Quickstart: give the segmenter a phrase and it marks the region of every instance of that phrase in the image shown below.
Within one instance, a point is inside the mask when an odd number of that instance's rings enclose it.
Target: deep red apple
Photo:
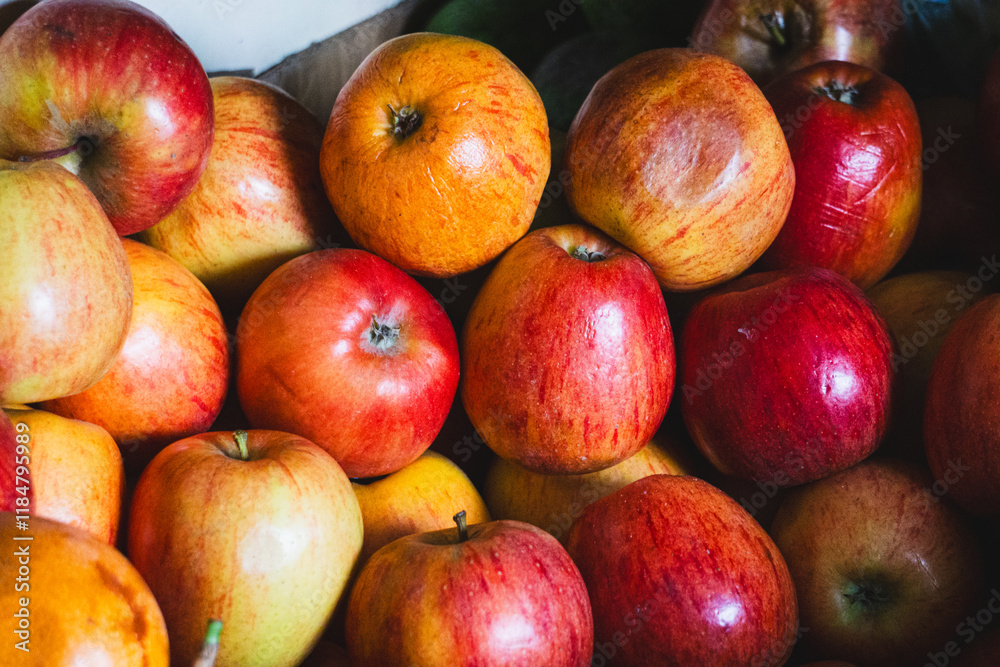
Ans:
[[[982,138],[982,145],[984,154],[994,169],[1000,169],[1000,50],[998,50],[990,62],[986,77],[981,90],[977,112],[977,127]]]
[[[367,477],[390,474],[416,459],[433,442],[452,404],[459,378],[458,347],[454,330],[441,305],[411,277],[381,258],[361,250],[331,249],[309,253],[285,263],[267,278],[248,301],[237,328],[237,386],[241,406],[254,427],[281,430],[302,435],[330,452],[350,477]]]
[[[783,127],[796,171],[795,194],[784,226],[761,260],[764,266],[773,270],[796,266],[817,266],[834,270],[865,289],[875,284],[901,259],[913,239],[920,213],[922,178],[922,137],[915,107],[903,87],[885,75],[857,64],[823,61],[776,80],[764,91]]]
[[[705,7],[694,28],[690,42],[693,48],[726,57],[748,72],[762,86],[777,77],[818,62],[836,60],[857,63],[883,72],[899,66],[905,35],[903,28],[906,17],[898,0],[711,0]]]
[[[734,501],[707,482],[688,476],[654,475],[639,480],[588,506],[571,529],[566,546],[588,586],[595,623],[595,661],[600,654],[607,664],[640,667],[655,665],[779,665],[785,663],[796,639],[798,615],[793,583],[780,552],[762,528]]]
[[[681,344],[682,412],[689,431],[702,453],[722,472],[760,482],[772,482],[781,487],[818,479],[853,465],[873,453],[884,435],[889,421],[893,379],[892,339],[883,320],[860,290],[839,275],[825,269],[805,268],[748,275],[705,297],[692,311],[683,330]]]
[[[172,210],[194,187],[207,163],[213,135],[212,95],[206,72],[190,48],[155,13],[127,0],[49,0],[26,11],[0,38],[0,157],[13,160],[55,159],[79,176],[95,194],[121,236],[147,229]]]
[[[498,521],[466,527],[464,515],[456,515],[459,527],[404,537],[378,550],[363,568],[351,592],[347,615],[347,646],[353,664],[371,667],[395,667],[403,663],[426,667],[472,665],[479,667],[584,667],[591,664],[593,645],[593,620],[586,589],[576,566],[556,539],[535,526],[515,521]]]
[[[613,466],[636,453],[650,440],[663,419],[672,394],[675,369],[672,332],[661,291],[650,268],[643,260],[599,231],[580,225],[568,225],[534,231],[512,247],[498,262],[473,303],[462,336],[463,372],[462,399],[470,420],[487,444],[499,455],[533,471],[547,474],[592,472]]]
[[[956,478],[955,467],[961,467],[963,472],[948,488],[948,496],[966,510],[977,515],[992,517],[1000,516],[1000,379],[1000,295],[993,294],[985,298],[959,319],[947,336],[935,360],[927,386],[924,419],[925,450],[932,474],[937,479],[943,479],[946,474]]]
[[[936,492],[938,488],[926,471],[911,464],[887,460],[871,460],[828,478],[791,491],[781,505],[771,531],[793,577],[798,596],[802,627],[810,629],[802,638],[803,648],[817,658],[840,658],[862,666],[924,665],[927,652],[942,647],[954,634],[958,623],[985,592],[982,555],[967,519]]]

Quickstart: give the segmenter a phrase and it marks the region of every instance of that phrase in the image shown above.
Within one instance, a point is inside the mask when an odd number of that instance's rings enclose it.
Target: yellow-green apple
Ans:
[[[56,160],[81,177],[97,197],[118,234],[127,235],[148,228],[168,213],[193,189],[207,163],[213,132],[212,96],[206,72],[191,49],[154,13],[128,0],[56,0],[38,4],[23,14],[0,38],[0,157],[12,160]]]
[[[385,260],[359,249],[328,249],[313,252],[287,262],[269,276],[248,301],[236,331],[237,361],[236,382],[242,407],[253,426],[297,433],[327,450],[351,477],[372,477],[391,473],[412,462],[430,446],[446,418],[458,385],[459,361],[455,331],[441,305],[414,279]]]
[[[781,229],[791,203],[795,182],[794,167],[780,126],[764,95],[743,71],[723,58],[682,49],[662,49],[644,52],[615,67],[595,84],[569,129],[565,159],[568,176],[567,194],[572,207],[587,222],[598,227],[649,262],[662,287],[675,291],[694,291],[726,281],[746,270],[765,250]]]
[[[771,83],[764,91],[783,127],[796,171],[795,194],[783,228],[763,256],[762,264],[771,270],[797,266],[818,266],[836,271],[866,290],[888,273],[902,257],[913,239],[920,214],[923,170],[921,129],[913,102],[900,84],[872,69],[845,62],[821,62],[787,75]]]
[[[819,658],[838,658],[863,666],[923,664],[926,652],[945,644],[968,609],[984,591],[983,560],[973,532],[963,515],[937,494],[932,479],[922,467],[897,461],[872,459],[830,477],[788,492],[770,530],[788,565],[798,595],[801,624],[810,631],[801,638],[804,651]]]
[[[517,464],[498,457],[493,461],[485,480],[482,493],[493,518],[523,521],[544,529],[563,543],[573,523],[587,506],[636,480],[655,474],[687,474],[686,468],[679,459],[676,446],[672,441],[667,448],[653,440],[630,457],[611,467],[592,473],[576,475],[545,475],[532,472]]]
[[[706,482],[690,476],[653,475],[634,482],[587,507],[570,531],[566,548],[579,567],[590,594],[595,629],[594,660],[601,656],[606,664],[640,667],[652,665],[779,665],[785,663],[796,639],[798,614],[792,581],[782,556],[767,534],[736,502]]]
[[[550,535],[531,525],[514,521],[496,521],[466,527],[464,513],[455,516],[458,527],[403,537],[377,551],[362,570],[350,596],[347,615],[347,646],[352,664],[380,667],[410,664],[428,667],[462,665],[521,667],[582,667],[590,665],[593,647],[593,620],[586,590],[579,571],[561,545]]]
[[[998,49],[991,60],[980,94],[976,114],[977,128],[981,137],[983,154],[994,170],[1000,169],[1000,49]]]
[[[960,271],[927,271],[896,276],[880,282],[868,291],[867,295],[886,322],[896,344],[892,365],[898,376],[899,407],[886,446],[893,453],[920,461],[923,457],[922,428],[926,387],[934,361],[949,331],[968,308],[983,297],[982,282],[978,276]],[[978,284],[980,289],[973,292],[969,286]]]
[[[275,667],[299,665],[317,642],[345,587],[362,545],[362,516],[349,481],[335,461],[317,446],[298,436],[274,431],[212,432],[180,440],[160,452],[143,472],[132,499],[129,522],[128,555],[159,601],[170,636],[171,663],[189,665],[200,648],[209,619],[223,621],[217,666]]]
[[[925,451],[934,479],[948,479],[948,496],[970,513],[991,517],[1000,516],[1000,403],[997,399],[1000,394],[1000,295],[993,294],[984,298],[957,321],[945,339],[935,360],[927,386],[924,416],[924,435]]]
[[[326,192],[340,220],[355,242],[409,272],[433,277],[447,277],[473,270],[495,258],[527,231],[545,186],[551,159],[545,108],[532,84],[505,56],[492,46],[464,37],[428,33],[406,34],[383,43],[366,58],[337,96],[324,136],[320,165]]]
[[[207,289],[185,268],[165,254],[133,240],[123,239],[134,285],[131,326],[124,347],[111,368],[95,385],[78,394],[41,403],[43,408],[58,414],[96,424],[107,430],[121,447],[126,466],[131,470],[140,470],[160,449],[177,440],[208,430],[219,413],[226,395],[229,378],[229,358],[228,335],[218,307]]]
[[[782,487],[819,479],[857,463],[875,451],[887,430],[892,404],[894,375],[892,365],[893,341],[884,321],[862,291],[838,274],[826,269],[802,268],[746,276],[703,298],[694,308],[684,326],[681,342],[682,413],[690,434],[703,454],[723,473]]]
[[[82,529],[39,517],[29,517],[26,531],[20,525],[21,518],[11,512],[0,512],[0,537],[6,546],[0,554],[0,576],[9,583],[0,593],[0,608],[14,619],[6,621],[9,637],[0,646],[0,664],[34,667],[52,667],[56,665],[110,665],[126,667],[167,667],[169,663],[168,639],[163,617],[149,588],[130,562],[117,550]]]
[[[548,474],[593,472],[617,464],[642,448],[656,432],[666,412],[673,389],[675,366],[672,332],[662,294],[652,272],[643,260],[599,231],[579,224],[534,230],[503,255],[476,296],[462,334],[463,372],[462,401],[474,427],[494,452],[533,471]]]
[[[41,410],[9,410],[5,413],[15,424],[17,439],[11,443],[0,441],[0,511],[30,514],[73,525],[89,532],[109,544],[114,545],[118,532],[125,481],[121,454],[114,440],[103,428],[86,422],[66,418]]]
[[[906,17],[898,0],[711,0],[704,8],[693,30],[690,43],[693,48],[726,57],[748,72],[761,86],[780,76],[822,61],[836,60],[855,63],[881,71],[897,68],[901,61],[905,32],[903,28]]]
[[[132,281],[123,245],[94,196],[78,178],[51,162],[25,165],[0,160],[0,245],[3,249],[4,270],[0,274],[0,405],[35,402],[77,393],[95,384],[112,365],[127,337],[132,307]]]
[[[458,511],[465,510],[467,523],[477,524],[491,521],[491,516],[481,496],[464,472],[447,457],[432,451],[427,451],[411,463],[386,477],[364,484],[355,483],[353,487],[360,506],[364,524],[364,543],[361,556],[362,563],[380,548],[403,536],[443,529],[453,524],[453,517]]]
[[[209,163],[193,191],[170,214],[142,234],[141,239],[171,256],[197,276],[220,301],[233,301],[240,310],[254,289],[277,267],[293,257],[336,243],[334,214],[324,192],[318,169],[323,128],[308,110],[283,91],[268,84],[248,78],[224,76],[210,79],[214,99],[215,131]]]

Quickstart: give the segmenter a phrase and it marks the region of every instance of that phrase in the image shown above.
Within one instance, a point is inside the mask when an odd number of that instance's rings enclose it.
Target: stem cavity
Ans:
[[[394,346],[398,340],[400,328],[397,326],[391,326],[384,323],[380,323],[375,315],[373,315],[368,333],[368,339],[370,344],[380,350],[385,350]]]
[[[589,262],[598,262],[606,259],[605,255],[598,251],[589,249],[585,246],[577,246],[570,254],[574,258]]]
[[[392,134],[399,140],[404,140],[418,130],[422,123],[422,115],[411,106],[406,105],[397,110],[388,104],[392,121]]]
[[[816,94],[825,96],[834,101],[843,103],[854,106],[859,91],[853,86],[843,84],[838,81],[831,80],[824,85],[813,88]]]

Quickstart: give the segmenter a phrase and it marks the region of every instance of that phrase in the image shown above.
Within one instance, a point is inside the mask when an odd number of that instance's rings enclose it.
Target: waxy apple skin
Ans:
[[[773,82],[764,91],[785,131],[796,172],[795,194],[784,226],[760,262],[767,269],[781,269],[793,266],[817,266],[834,270],[866,290],[890,271],[907,250],[915,234],[920,214],[923,170],[921,129],[914,104],[905,90],[891,78],[863,66],[838,62],[823,62],[797,71]],[[850,102],[837,100],[838,88],[856,91]]]
[[[682,412],[689,431],[702,453],[722,472],[742,478],[785,486],[815,480],[853,465],[874,452],[888,428],[893,394],[892,340],[884,321],[857,287],[827,269],[805,268],[749,275],[705,297],[691,312],[681,338]]]
[[[166,215],[193,189],[207,163],[213,135],[213,97],[205,70],[189,47],[154,13],[126,0],[58,0],[41,3],[24,13],[0,39],[0,157],[40,159],[77,145],[82,138],[90,141],[63,159],[96,195],[116,230],[122,236],[146,229]]]
[[[664,417],[673,389],[675,366],[672,332],[662,294],[648,266],[639,257],[596,230],[580,225],[568,225],[534,231],[512,247],[496,265],[473,303],[462,334],[463,381],[460,393],[471,422],[493,451],[533,471],[547,474],[592,472],[611,466],[633,455],[650,440]],[[579,249],[600,253],[603,259],[585,260],[573,255]]]
[[[469,539],[461,543],[455,528],[401,538],[377,551],[364,567],[351,592],[347,617],[347,645],[353,664],[371,667],[395,667],[401,664],[418,664],[424,667],[471,665],[479,667],[584,667],[591,664],[593,645],[593,619],[586,589],[576,566],[556,539],[538,528],[517,521],[497,521],[468,527]]]
[[[123,246],[96,199],[80,180],[58,165],[47,163],[22,164],[0,161],[0,246],[3,250],[4,269],[0,274],[0,405],[30,403],[77,393],[95,384],[113,364],[126,339],[131,316],[133,289],[130,271]]]
[[[244,459],[233,432],[206,433],[178,441],[160,452],[144,471],[132,496],[128,537],[128,555],[157,598],[170,633],[171,664],[192,665],[210,618],[224,621],[217,664],[245,667],[293,667],[303,660],[317,642],[347,584],[362,545],[362,518],[349,481],[335,461],[311,442],[292,434],[269,431],[248,431]]]
[[[237,388],[242,409],[255,427],[298,433],[328,451],[352,478],[378,476],[394,472],[417,458],[432,444],[452,404],[459,380],[459,355],[455,331],[441,305],[410,276],[379,257],[358,249],[329,249],[309,253],[285,263],[265,280],[246,305],[237,328]],[[386,348],[373,343],[376,325],[399,329]]]
[[[744,72],[726,59],[685,49],[661,49],[640,54],[611,70],[595,84],[569,129],[564,164],[569,175],[566,191],[571,206],[582,219],[599,228],[649,262],[662,287],[672,291],[697,291],[736,277],[758,259],[778,233],[789,210],[795,183],[794,169],[781,128],[763,94]]]
[[[798,616],[795,593],[784,559],[766,533],[736,502],[708,483],[690,476],[654,475],[639,480],[588,506],[571,530],[566,546],[587,584],[595,621],[595,645],[612,664],[639,667],[654,665],[781,665],[787,659],[796,637]]]
[[[958,320],[946,338],[935,360],[927,386],[924,416],[924,434],[925,450],[932,475],[939,480],[959,462],[968,469],[948,490],[949,497],[971,514],[994,518],[1000,516],[1000,380],[1000,295],[993,294],[983,299]]]
[[[833,60],[855,63],[880,71],[896,67],[901,59],[904,33],[901,21],[906,19],[898,0],[711,0],[705,7],[693,30],[690,42],[693,48],[726,57],[738,65],[761,85],[766,85],[775,78],[819,62]],[[786,26],[782,34],[787,46],[780,46],[762,16],[779,16]]]
[[[820,481],[791,490],[782,503],[770,530],[788,565],[798,594],[801,624],[811,630],[802,637],[803,649],[817,657],[845,659],[860,666],[925,664],[927,651],[938,650],[955,637],[956,626],[987,593],[983,573],[983,558],[969,522],[945,497],[936,494],[934,482],[923,468],[897,461],[873,459]]]

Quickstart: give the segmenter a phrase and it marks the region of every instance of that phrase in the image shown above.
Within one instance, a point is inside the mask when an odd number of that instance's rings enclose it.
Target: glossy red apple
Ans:
[[[315,445],[296,435],[271,431],[207,433],[178,441],[158,454],[142,474],[131,502],[127,553],[159,602],[170,635],[171,664],[190,665],[201,646],[209,619],[223,621],[217,664],[247,667],[295,667],[306,657],[320,636],[346,586],[362,545],[362,516],[348,478],[334,460]]]
[[[892,339],[882,318],[857,287],[827,269],[805,268],[749,275],[705,297],[690,313],[681,339],[682,412],[689,431],[702,453],[722,472],[758,482],[772,482],[781,487],[818,479],[850,466],[870,455],[881,442],[889,423],[893,384]]]
[[[49,0],[26,11],[0,38],[0,157],[12,160],[55,159],[79,176],[96,195],[118,233],[124,236],[150,227],[171,211],[194,187],[206,165],[212,142],[213,125],[212,94],[205,71],[192,50],[154,13],[128,0]]]
[[[993,294],[985,298],[957,321],[945,340],[935,360],[927,386],[924,419],[925,450],[932,474],[937,479],[942,479],[960,465],[964,472],[948,489],[948,496],[964,509],[976,515],[992,517],[1000,516],[1000,403],[997,399],[1000,394],[1000,295]]]
[[[126,465],[131,469],[141,469],[163,447],[177,440],[208,430],[219,413],[226,395],[229,378],[229,358],[228,335],[218,307],[207,290],[189,271],[165,254],[135,241],[123,239],[133,278],[134,290],[131,326],[124,347],[109,372],[94,386],[81,393],[43,403],[44,409],[69,417],[97,424],[107,430],[121,446]]]
[[[750,266],[776,237],[786,217],[794,190],[794,169],[781,128],[768,102],[746,73],[725,59],[684,49],[660,49],[639,54],[611,70],[595,84],[569,129],[565,156],[566,194],[572,207],[583,220],[599,228],[648,261],[663,288],[674,291],[695,291],[732,279]]]
[[[995,170],[1000,170],[1000,48],[991,59],[978,101],[977,116],[977,128],[982,139],[982,150],[986,158]]]
[[[891,70],[899,65],[904,44],[906,15],[898,0],[711,0],[706,5],[693,30],[690,43],[693,48],[728,58],[745,70],[762,86],[775,78],[818,62],[834,60],[856,63],[880,71]]]
[[[871,460],[836,475],[790,491],[782,504],[770,530],[790,569],[798,596],[802,627],[810,629],[802,638],[803,649],[818,658],[839,658],[861,666],[924,665],[927,652],[941,647],[954,636],[956,626],[985,591],[982,555],[967,519],[936,492],[937,487],[926,471],[913,465],[887,460]]]
[[[131,315],[133,290],[129,266],[121,242],[96,199],[81,181],[61,167],[50,163],[22,164],[0,161],[0,240],[4,266],[0,274],[0,406],[34,402],[79,393],[96,383],[113,364],[127,337]]]
[[[795,195],[782,230],[762,258],[762,265],[773,270],[797,266],[817,266],[834,270],[866,290],[877,282],[901,259],[913,239],[920,214],[923,170],[921,129],[913,102],[903,87],[885,75],[857,64],[825,61],[797,71],[773,82],[764,90],[784,130],[796,171]]]
[[[462,337],[463,370],[462,401],[476,430],[496,453],[532,471],[548,474],[593,472],[615,465],[637,452],[650,440],[663,419],[672,393],[675,369],[672,333],[662,294],[651,270],[642,259],[598,231],[580,224],[533,231],[502,256],[479,292],[466,321]]]
[[[394,472],[417,458],[433,442],[452,404],[459,378],[458,346],[453,328],[440,304],[411,277],[381,258],[361,250],[331,249],[313,252],[287,262],[268,277],[247,303],[237,329],[237,386],[241,406],[254,427],[283,430],[301,435],[329,451],[350,477],[372,477]]]
[[[780,552],[762,528],[731,498],[702,480],[686,476],[655,475],[638,480],[587,507],[570,532],[566,548],[580,569],[590,595],[595,627],[595,661],[600,655],[606,664],[640,667],[652,665],[781,665],[786,661],[796,638],[798,616],[793,583]]]
[[[376,552],[361,572],[351,592],[347,616],[347,647],[353,664],[375,667],[394,667],[401,664],[418,664],[424,667],[466,665],[485,667],[584,667],[591,664],[593,645],[593,620],[586,589],[576,566],[556,539],[532,525],[514,521],[498,521],[466,527],[464,515],[456,515],[460,530],[446,529],[401,538]]]

